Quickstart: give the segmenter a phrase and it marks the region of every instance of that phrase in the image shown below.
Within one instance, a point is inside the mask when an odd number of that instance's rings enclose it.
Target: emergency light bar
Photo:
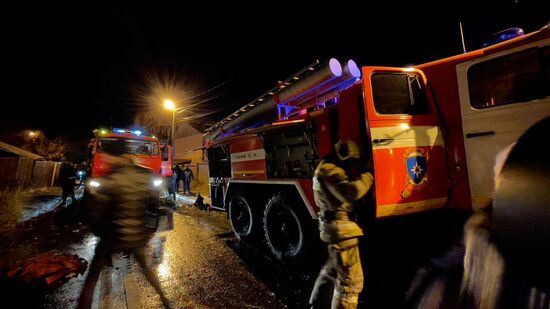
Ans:
[[[139,136],[143,134],[143,131],[139,130],[131,130],[127,129],[113,128],[112,131],[113,133],[126,134],[124,133],[133,134]]]
[[[483,43],[483,47],[487,47],[492,45],[506,41],[517,37],[522,36],[525,34],[523,29],[518,27],[512,27],[493,34],[489,40],[487,42]]]
[[[118,128],[113,128],[112,130],[102,129],[96,129],[92,131],[96,134],[100,134],[102,135],[110,133],[123,134],[132,134],[138,136],[148,136],[141,130],[134,130]],[[156,138],[153,134],[151,137]]]

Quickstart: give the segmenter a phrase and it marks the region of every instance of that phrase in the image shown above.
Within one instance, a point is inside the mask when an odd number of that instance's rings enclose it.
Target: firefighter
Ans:
[[[358,297],[363,288],[363,273],[358,249],[359,237],[363,235],[362,229],[350,217],[354,202],[366,195],[373,184],[373,175],[368,172],[360,173],[360,153],[357,144],[351,140],[341,140],[335,146],[335,153],[328,156],[320,162],[314,173],[313,186],[315,201],[320,210],[319,215],[319,228],[321,240],[328,244],[328,258],[317,278],[310,299],[311,308],[318,308],[322,296],[320,291],[325,289],[329,285],[334,284],[331,308],[356,308],[358,304]]]

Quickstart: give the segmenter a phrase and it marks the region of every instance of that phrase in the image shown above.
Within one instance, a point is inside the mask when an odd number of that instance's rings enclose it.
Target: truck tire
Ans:
[[[255,219],[254,221],[253,211],[249,203],[245,197],[239,194],[235,194],[231,199],[228,206],[228,215],[232,230],[236,236],[240,240],[250,240],[253,236],[254,227]]]
[[[263,221],[263,225],[266,242],[272,253],[276,258],[286,263],[294,264],[300,260],[304,256],[309,237],[307,225],[303,216],[301,216],[297,209],[288,205],[283,194],[279,193],[274,195],[268,202],[264,212]]]

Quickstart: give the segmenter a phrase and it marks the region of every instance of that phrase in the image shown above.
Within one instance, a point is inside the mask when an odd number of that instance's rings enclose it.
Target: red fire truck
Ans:
[[[89,154],[90,178],[96,178],[101,177],[109,172],[109,166],[105,163],[104,154],[104,150],[118,140],[124,140],[127,147],[128,154],[133,155],[139,164],[150,169],[153,173],[162,175],[162,165],[161,148],[158,139],[154,137],[143,135],[142,130],[134,130],[118,129],[116,128],[112,130],[100,129],[95,131],[95,137],[89,142]]]
[[[401,68],[385,67],[358,67],[351,60],[342,65],[335,58],[326,63],[314,63],[206,130],[204,145],[208,153],[210,180],[210,194],[213,206],[226,210],[233,230],[237,237],[244,240],[264,237],[274,255],[284,261],[299,258],[315,238],[313,227],[318,211],[313,199],[312,176],[319,159],[330,152],[338,139],[347,138],[358,141],[365,160],[372,163],[375,180],[373,199],[377,218],[406,215],[444,207],[466,210],[490,202],[492,191],[494,158],[499,151],[518,139],[521,134],[539,120],[550,115],[550,30],[547,26],[538,31],[526,34],[516,27],[499,33],[493,43],[481,49],[412,67]]]
[[[88,211],[97,206],[96,202],[97,194],[103,190],[105,185],[102,181],[102,177],[108,174],[111,169],[105,157],[106,153],[117,141],[124,141],[126,152],[134,157],[136,163],[143,167],[149,169],[154,176],[151,177],[150,190],[151,194],[142,201],[146,206],[147,212],[146,221],[147,225],[153,228],[157,228],[160,214],[159,210],[161,203],[161,193],[164,188],[161,147],[158,139],[152,136],[147,136],[140,130],[131,130],[115,128],[111,130],[103,129],[94,130],[95,136],[90,142],[88,146],[88,155],[89,177],[86,182],[84,193],[82,200],[83,207]],[[92,211],[87,215],[96,213]],[[93,221],[89,224],[96,224]]]

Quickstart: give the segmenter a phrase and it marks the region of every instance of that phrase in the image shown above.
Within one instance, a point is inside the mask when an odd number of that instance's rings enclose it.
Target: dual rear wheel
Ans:
[[[299,202],[291,206],[287,197],[281,193],[277,193],[268,201],[262,213],[251,207],[250,202],[243,195],[237,194],[231,200],[228,206],[228,212],[231,225],[236,237],[243,241],[251,241],[259,238],[263,235],[268,248],[275,257],[283,262],[292,263],[299,261],[304,255],[310,242],[312,229],[310,227],[312,219],[302,214],[305,207]]]

